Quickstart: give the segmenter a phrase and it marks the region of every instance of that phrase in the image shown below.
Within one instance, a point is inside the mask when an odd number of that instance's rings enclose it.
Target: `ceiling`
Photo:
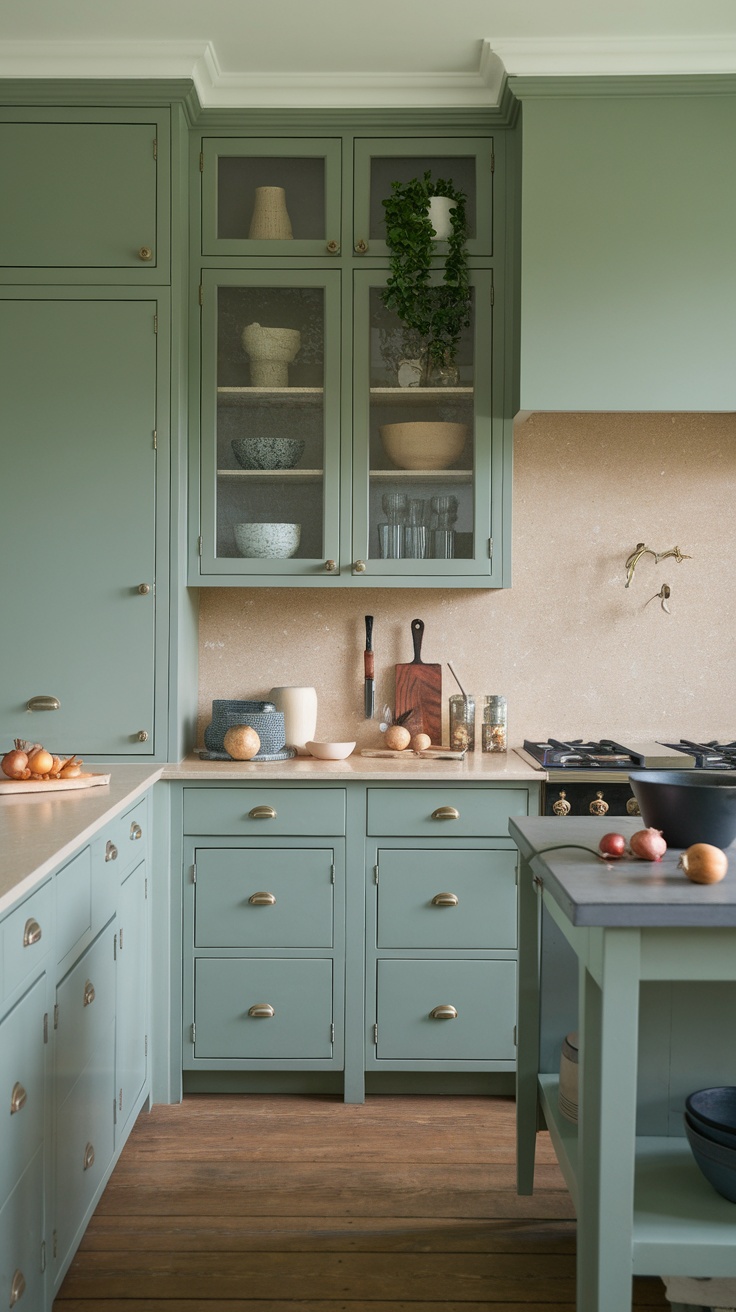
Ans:
[[[523,76],[669,74],[728,74],[736,72],[736,0],[579,0],[360,0],[181,0],[2,0],[1,77],[182,77],[193,78],[204,105],[434,105],[496,103],[505,73]]]

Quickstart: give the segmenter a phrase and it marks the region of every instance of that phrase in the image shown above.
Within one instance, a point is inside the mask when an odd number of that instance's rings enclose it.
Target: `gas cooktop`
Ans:
[[[646,769],[685,769],[736,770],[736,742],[720,743],[716,741],[699,743],[683,739],[676,743],[661,743],[655,742],[622,744],[611,740],[585,742],[581,739],[563,741],[551,737],[545,742],[524,741],[524,749],[545,767],[551,769],[631,770]]]

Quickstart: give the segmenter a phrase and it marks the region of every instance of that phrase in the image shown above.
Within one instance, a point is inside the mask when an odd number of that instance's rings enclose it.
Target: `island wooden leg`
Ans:
[[[519,957],[518,980],[516,1107],[517,1119],[517,1190],[519,1194],[533,1194],[535,1150],[538,1116],[538,1089],[540,1002],[539,897],[530,865],[520,855],[519,868]]]

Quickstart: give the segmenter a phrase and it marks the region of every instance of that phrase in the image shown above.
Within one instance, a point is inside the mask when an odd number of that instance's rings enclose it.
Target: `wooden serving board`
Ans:
[[[78,790],[108,784],[111,778],[111,774],[95,773],[87,773],[69,779],[49,780],[15,780],[0,778],[0,795],[37,792],[42,793]]]
[[[410,622],[415,653],[413,662],[397,664],[395,668],[395,719],[410,711],[410,717],[402,722],[413,737],[420,732],[426,733],[432,742],[440,742],[442,737],[442,682],[441,665],[437,663],[426,663],[421,660],[421,647],[424,630],[424,622],[417,619]]]
[[[432,748],[421,751],[417,751],[408,748],[403,750],[377,749],[362,749],[360,755],[366,757],[397,758],[421,758],[433,760],[462,760],[465,756],[465,751],[439,748]]]

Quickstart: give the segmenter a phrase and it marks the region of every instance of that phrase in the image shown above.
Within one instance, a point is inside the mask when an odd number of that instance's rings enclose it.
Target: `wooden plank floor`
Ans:
[[[373,1097],[360,1107],[325,1097],[196,1095],[177,1106],[160,1106],[139,1118],[54,1304],[55,1312],[482,1312],[575,1312],[575,1231],[572,1206],[547,1135],[539,1135],[537,1189],[533,1197],[517,1197],[514,1170],[515,1109],[513,1099],[469,1097]],[[635,1280],[635,1310],[668,1308],[660,1280]]]

